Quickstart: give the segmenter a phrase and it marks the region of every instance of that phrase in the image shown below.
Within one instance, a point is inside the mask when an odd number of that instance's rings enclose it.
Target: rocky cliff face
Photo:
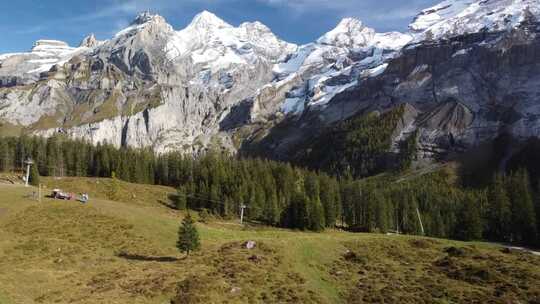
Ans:
[[[418,131],[422,155],[429,157],[453,150],[461,150],[505,131],[523,137],[540,134],[540,29],[538,21],[540,10],[537,0],[449,0],[421,12],[411,25],[408,33],[377,33],[356,19],[346,19],[315,42],[300,47],[281,40],[259,21],[234,27],[208,12],[199,13],[187,28],[176,32],[161,16],[141,14],[126,28],[107,41],[98,41],[92,36],[85,38],[77,49],[57,41],[38,41],[30,53],[0,55],[0,123],[24,127],[27,132],[50,136],[58,132],[98,142],[106,141],[119,146],[151,147],[160,152],[171,150],[198,152],[211,147],[237,151],[242,148],[268,151],[274,157],[286,159],[293,153],[296,145],[324,128],[353,115],[385,110],[407,103],[405,114],[394,135],[396,141]]]
[[[200,150],[212,145],[234,150],[229,134],[220,134],[219,123],[232,105],[255,94],[257,90],[273,80],[272,66],[279,60],[295,50],[297,46],[279,40],[261,23],[245,23],[236,28],[228,24],[209,12],[203,12],[184,30],[177,32],[160,16],[145,14],[138,16],[129,27],[119,32],[110,40],[98,43],[92,35],[84,39],[79,48],[70,48],[59,42],[46,42],[47,54],[37,54],[41,41],[31,53],[6,55],[1,58],[0,75],[10,75],[0,88],[0,119],[13,125],[22,125],[32,132],[47,136],[60,132],[94,141],[139,147],[153,146],[158,152],[173,149]],[[35,58],[40,58],[40,66]]]
[[[379,62],[379,66],[370,70],[360,68],[361,72],[355,78],[356,84],[339,93],[323,108],[317,109],[310,107],[294,118],[282,120],[265,138],[247,144],[247,150],[257,147],[257,151],[271,151],[273,157],[285,159],[294,154],[305,138],[312,139],[313,135],[323,131],[326,127],[355,115],[386,111],[402,104],[407,104],[405,114],[394,135],[394,140],[404,139],[414,133],[418,135],[421,156],[430,158],[443,156],[454,151],[463,151],[469,147],[493,138],[503,132],[522,138],[539,135],[538,104],[540,100],[540,41],[539,6],[529,1],[513,1],[510,8],[510,1],[447,1],[433,8],[423,11],[412,25],[412,40],[397,53]],[[460,18],[464,18],[462,22],[473,20],[485,22],[479,31],[479,25],[458,27]],[[503,16],[508,22],[492,19],[492,15]],[[427,18],[433,22],[419,26],[419,22]],[[460,12],[452,10],[453,5],[459,6]],[[365,73],[374,69],[378,73]]]

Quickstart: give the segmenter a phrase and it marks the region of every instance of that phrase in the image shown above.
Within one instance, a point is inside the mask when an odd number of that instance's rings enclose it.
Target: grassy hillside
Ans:
[[[540,301],[540,257],[525,252],[509,250],[483,243],[463,243],[443,240],[390,235],[356,234],[333,231],[317,234],[252,226],[244,228],[235,222],[213,221],[208,224],[197,223],[202,239],[202,251],[186,259],[175,248],[178,225],[184,214],[163,206],[173,189],[121,183],[119,202],[106,199],[110,180],[82,179],[45,180],[49,186],[75,192],[90,192],[91,204],[83,205],[73,202],[46,199],[40,204],[26,197],[34,189],[13,185],[0,185],[0,303],[168,303],[171,298],[177,303],[445,303],[475,302],[516,303]],[[248,240],[256,240],[256,249],[248,250],[241,245]]]
[[[116,201],[124,202],[144,206],[158,206],[159,204],[168,203],[171,195],[175,194],[176,190],[170,187],[150,185],[136,184],[125,182],[119,179],[113,180],[109,178],[97,178],[65,177],[61,178],[43,177],[41,181],[48,189],[58,188],[75,193],[89,193],[93,198],[104,199],[112,199]],[[111,189],[115,182],[117,189],[111,194]]]

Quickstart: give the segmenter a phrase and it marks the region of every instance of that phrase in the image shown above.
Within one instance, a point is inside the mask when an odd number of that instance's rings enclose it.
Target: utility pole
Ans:
[[[397,230],[395,230],[398,235],[400,234],[399,229],[399,211],[397,207],[396,208],[395,206],[394,211],[395,216],[394,214],[396,229]]]
[[[243,224],[244,211],[247,207],[246,205],[242,204],[240,207],[240,224]]]
[[[31,158],[29,158],[23,163],[27,165],[26,172],[25,187],[28,187],[29,183],[30,169],[31,165],[35,164],[34,163]]]
[[[423,235],[425,235],[423,224],[422,222],[420,213],[418,208],[416,208],[417,214],[419,221],[422,234]]]

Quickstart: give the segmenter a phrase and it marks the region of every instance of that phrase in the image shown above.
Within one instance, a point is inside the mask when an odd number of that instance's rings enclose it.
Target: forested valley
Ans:
[[[0,144],[0,171],[21,171],[28,156],[36,162],[32,169],[42,176],[80,176],[117,178],[130,182],[173,186],[178,189],[175,207],[181,209],[205,210],[213,215],[225,218],[237,217],[241,206],[246,205],[245,215],[248,220],[274,226],[304,230],[320,231],[331,227],[364,232],[394,232],[466,240],[486,240],[535,246],[540,244],[540,197],[538,183],[539,162],[524,161],[539,151],[539,140],[531,140],[524,149],[511,160],[507,174],[492,172],[487,183],[471,186],[453,170],[448,168],[412,178],[399,178],[400,172],[395,170],[361,179],[353,178],[351,174],[336,175],[297,167],[290,164],[255,158],[241,158],[221,152],[210,152],[195,158],[179,153],[155,154],[149,149],[116,148],[109,144],[92,145],[86,141],[69,139],[59,136],[48,138],[22,136],[1,139]],[[408,169],[400,166],[401,173]]]

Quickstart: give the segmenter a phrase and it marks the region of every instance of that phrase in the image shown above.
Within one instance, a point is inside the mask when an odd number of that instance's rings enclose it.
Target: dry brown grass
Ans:
[[[107,180],[79,179],[63,179],[54,183],[67,190],[92,193],[89,205],[46,199],[40,204],[24,197],[34,189],[0,184],[0,304],[35,303],[139,303],[162,304],[172,299],[179,303],[473,303],[532,303],[539,300],[540,272],[540,257],[517,251],[502,251],[500,247],[478,243],[464,243],[423,238],[369,234],[353,234],[333,231],[317,234],[259,227],[243,228],[235,223],[216,220],[208,225],[197,223],[202,239],[202,251],[186,258],[175,249],[178,225],[183,215],[157,202],[155,195],[144,196],[151,191],[165,195],[171,189],[122,183],[122,193],[136,193],[137,201],[117,202],[101,199],[98,193]],[[241,245],[248,240],[256,240],[256,249],[248,250]]]
[[[354,282],[347,298],[349,303],[538,303],[540,299],[540,259],[528,253],[517,251],[508,253],[479,246],[426,239],[412,239],[408,242],[397,242],[391,243],[376,241],[350,242],[346,245],[357,259],[351,260],[344,257],[334,265],[335,271],[342,271],[343,279],[349,283]]]
[[[208,272],[191,274],[178,284],[177,293],[173,300],[174,304],[189,303],[221,303],[226,299],[226,303],[322,303],[323,301],[317,293],[307,287],[306,281],[300,274],[293,271],[292,265],[288,265],[283,257],[275,247],[259,241],[255,249],[247,250],[242,242],[231,242],[223,245],[217,250],[203,257],[203,262],[212,266]]]

